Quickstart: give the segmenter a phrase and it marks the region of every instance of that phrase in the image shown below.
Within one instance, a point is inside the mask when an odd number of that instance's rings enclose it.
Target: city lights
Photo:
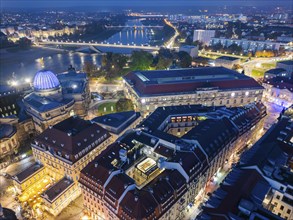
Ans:
[[[7,1],[2,6],[0,40],[1,48],[0,67],[0,219],[70,219],[74,220],[113,219],[225,219],[240,217],[244,219],[293,219],[292,198],[293,194],[292,171],[290,167],[292,159],[293,96],[292,77],[293,72],[292,4],[289,0],[271,1],[261,5],[257,0],[247,1],[218,0],[212,4],[207,1],[140,0],[100,1],[35,1],[32,6],[29,0]]]

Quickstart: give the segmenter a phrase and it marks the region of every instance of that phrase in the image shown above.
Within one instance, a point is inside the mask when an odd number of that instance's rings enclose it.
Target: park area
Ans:
[[[276,68],[276,62],[272,62],[270,63],[263,63],[259,65],[255,65],[257,66],[251,71],[251,76],[255,78],[262,78],[264,77],[264,73],[269,70],[272,69]]]
[[[117,100],[119,101],[107,101],[100,104],[98,106],[96,109],[95,114],[96,116],[100,116],[112,113],[127,111],[130,111],[134,109],[133,106],[133,104],[131,100],[123,98],[121,98]]]
[[[115,113],[116,111],[116,102],[106,102],[108,103],[104,103],[100,105],[99,106],[97,112],[97,116],[101,116],[106,114]]]

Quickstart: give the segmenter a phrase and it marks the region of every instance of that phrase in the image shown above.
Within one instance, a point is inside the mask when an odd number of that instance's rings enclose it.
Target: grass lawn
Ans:
[[[272,62],[274,63],[263,63],[262,66],[264,68],[268,70],[268,69],[272,69],[276,67],[276,62]]]
[[[253,78],[254,77],[259,77],[257,78],[262,77],[264,76],[264,74],[265,70],[261,69],[253,69],[251,74]]]
[[[104,103],[102,104],[98,107],[97,116],[105,115],[106,114],[115,113],[116,111],[116,102],[111,102],[107,103]]]

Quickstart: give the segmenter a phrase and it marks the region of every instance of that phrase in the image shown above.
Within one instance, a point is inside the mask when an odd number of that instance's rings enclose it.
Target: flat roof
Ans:
[[[190,68],[166,70],[142,71],[134,71],[127,74],[124,78],[133,88],[139,96],[160,95],[169,94],[192,93],[196,93],[197,91],[214,89],[219,90],[244,89],[251,89],[255,88],[262,89],[264,88],[252,78],[229,69],[222,67],[204,67],[200,68]]]
[[[102,116],[97,117],[91,120],[97,123],[112,127],[117,128],[124,124],[126,122],[131,118],[134,116],[140,114],[133,111],[127,111],[123,112],[107,114]],[[136,116],[135,119],[137,118]]]
[[[54,200],[62,194],[69,188],[74,184],[74,182],[65,177],[64,177],[56,183],[42,194],[42,197],[49,201],[50,202],[54,202]]]
[[[286,72],[286,70],[282,68],[273,68],[275,69],[271,69],[265,72],[266,73],[274,74],[278,74],[284,72]]]
[[[286,60],[284,61],[279,61],[278,63],[284,64],[287,65],[293,65],[293,60]]]

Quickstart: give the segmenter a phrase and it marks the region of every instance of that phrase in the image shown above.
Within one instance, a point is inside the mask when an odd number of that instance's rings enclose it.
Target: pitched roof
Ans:
[[[93,144],[96,146],[102,142],[106,139],[110,137],[110,134],[104,129],[100,126],[89,121],[84,120],[78,117],[73,116],[73,117],[68,118],[61,122],[47,129],[42,133],[35,139],[36,144],[42,147],[49,148],[55,151],[55,153],[58,151],[64,153],[64,154],[75,155],[81,152]],[[74,157],[69,158],[73,161],[75,161]]]

